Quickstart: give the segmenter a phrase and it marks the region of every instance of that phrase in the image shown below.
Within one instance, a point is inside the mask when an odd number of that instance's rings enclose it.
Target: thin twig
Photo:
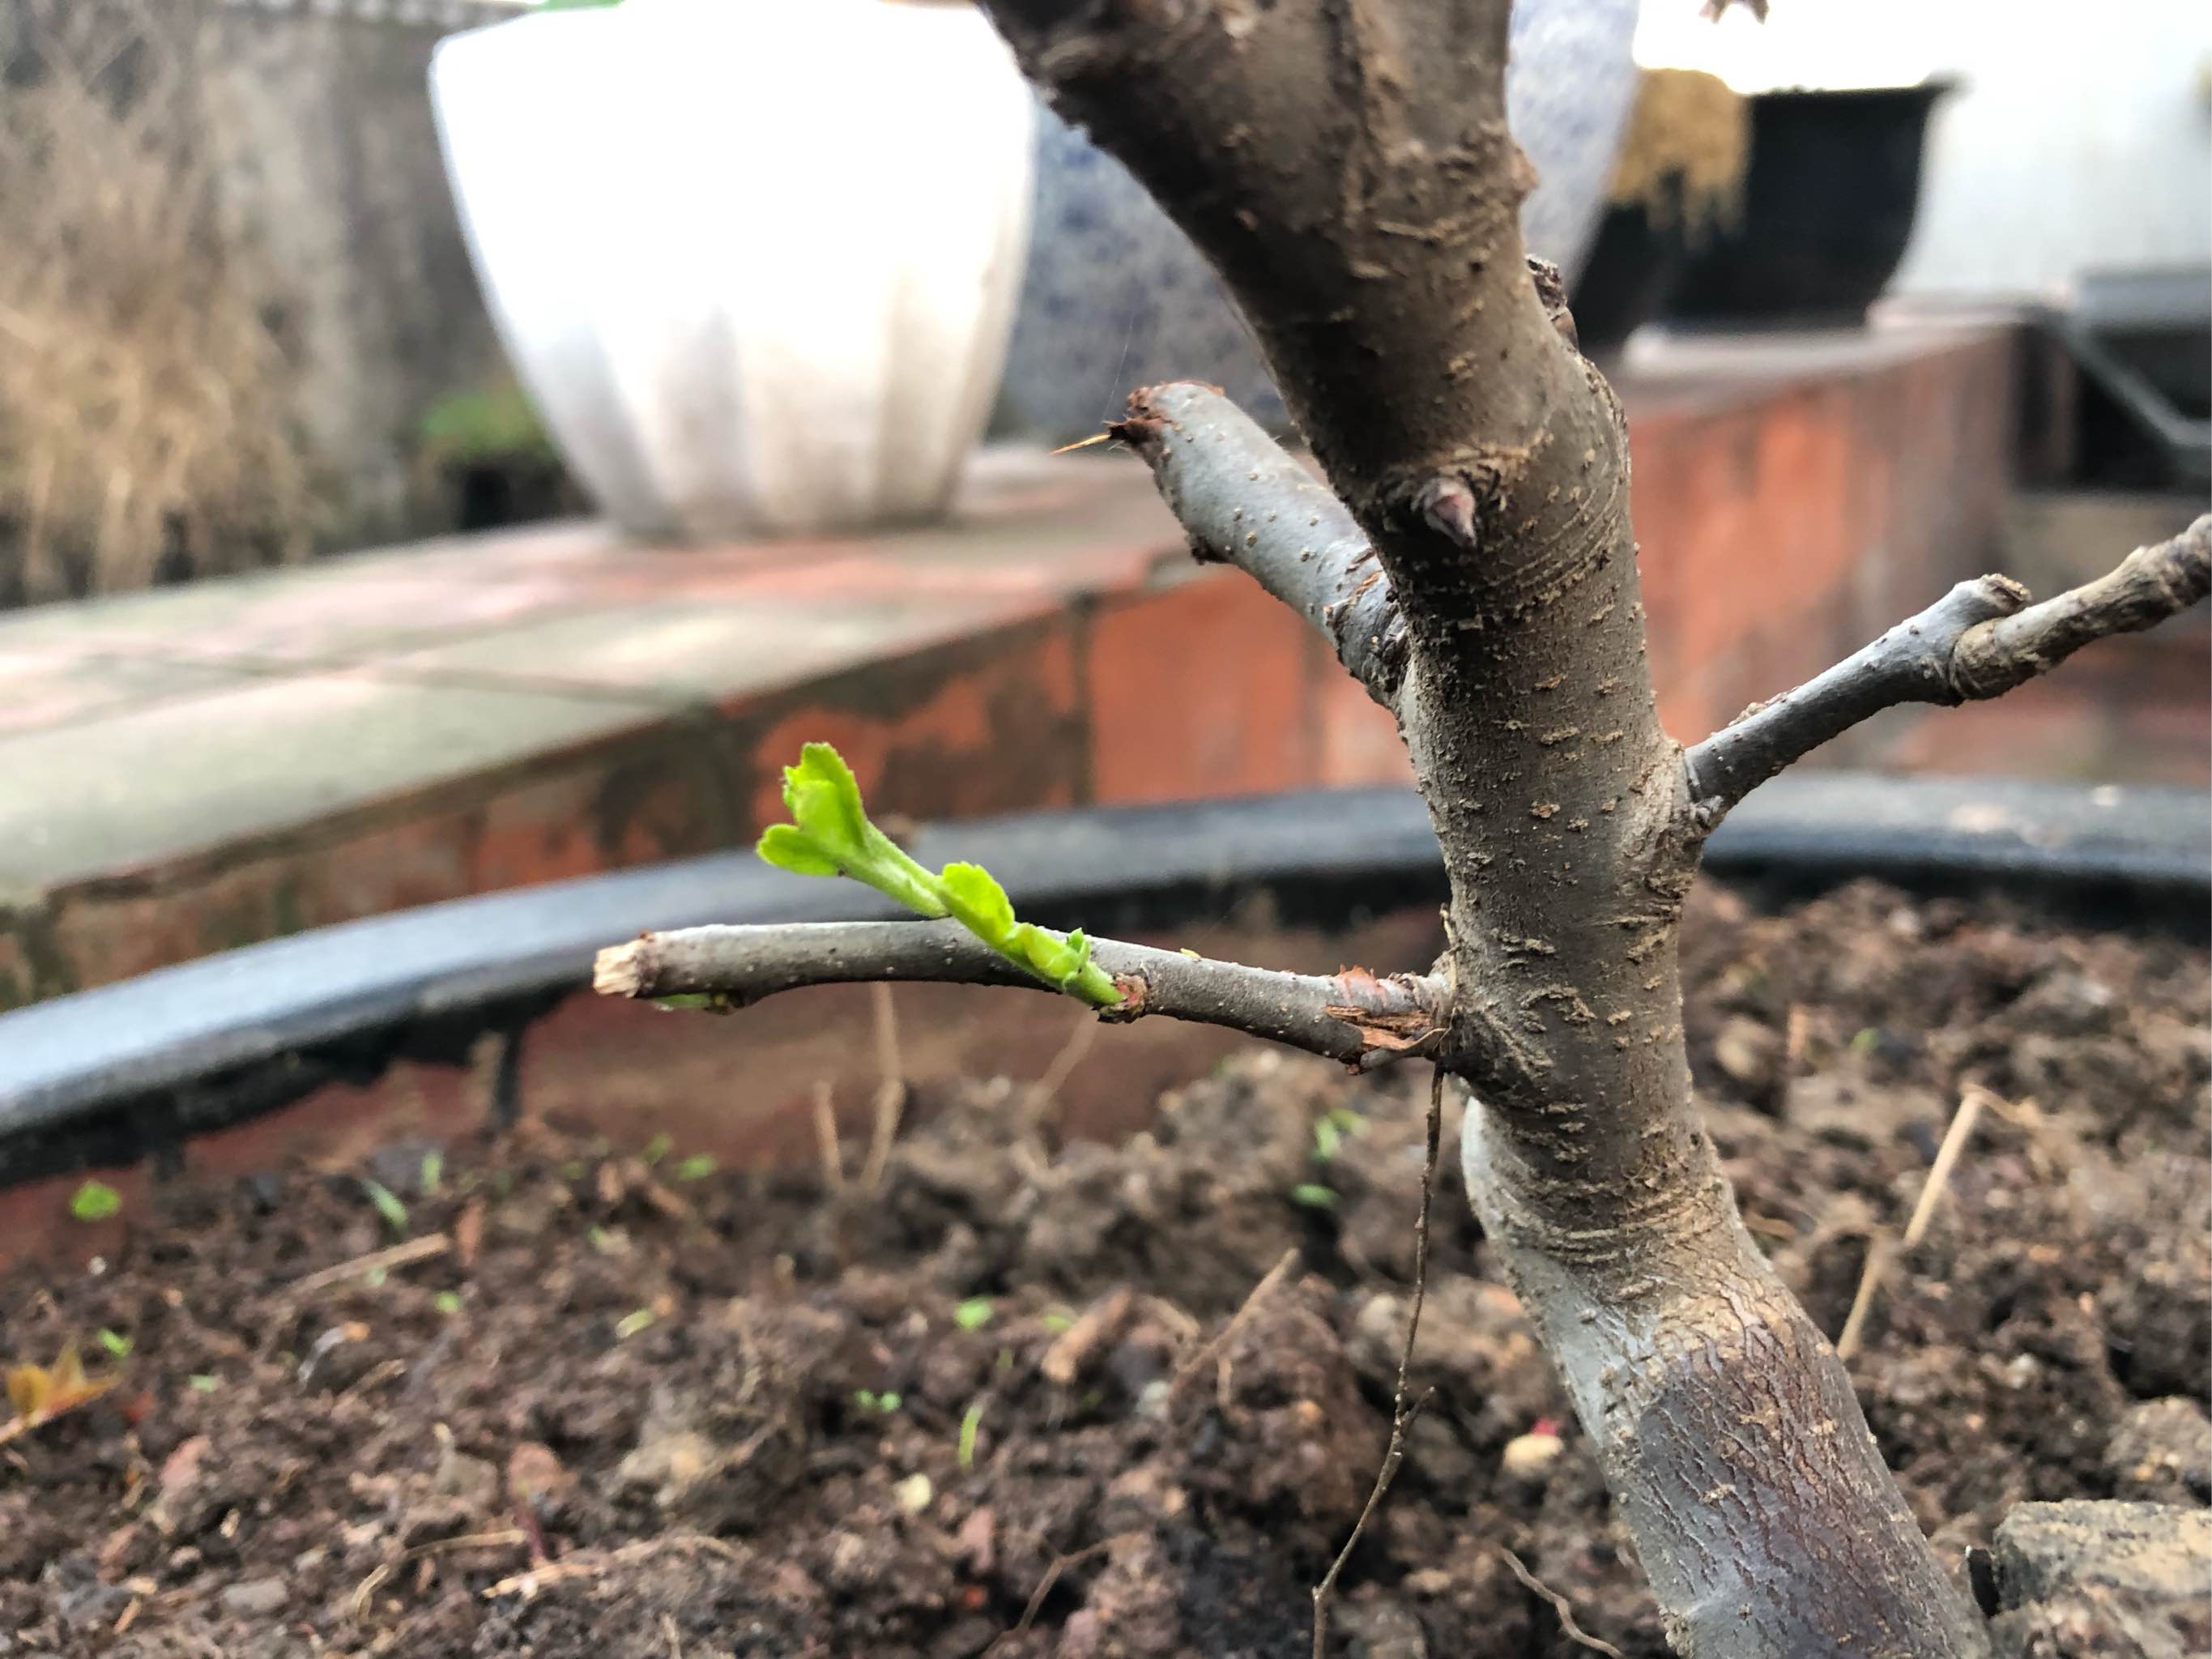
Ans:
[[[1408,1382],[1425,1294],[1430,1237],[1431,1206],[1440,1149],[1443,1069],[1433,1067],[1427,1117],[1421,1194],[1417,1220],[1413,1286],[1405,1340],[1401,1353],[1395,1388],[1390,1437],[1376,1481],[1346,1541],[1313,1592],[1313,1659],[1324,1659],[1331,1598],[1340,1575],[1387,1493],[1404,1455],[1406,1440],[1412,1426],[1433,1396],[1433,1389],[1408,1401]]]
[[[1904,1248],[1908,1250],[1917,1246],[1925,1235],[1938,1203],[1947,1189],[1952,1174],[1974,1127],[1990,1091],[1971,1083],[1962,1091],[1961,1099],[1939,1149],[1903,1237]]]
[[[1923,1239],[1957,1163],[1985,1103],[2009,1111],[2008,1103],[1977,1083],[1964,1085],[1959,1104],[1936,1154],[1899,1243],[1893,1247],[1887,1232],[1876,1233],[1870,1241],[1854,1301],[1835,1346],[1838,1358],[1847,1361],[1855,1356],[1862,1342],[1864,1325],[1889,1265],[1896,1255],[1911,1250]]]
[[[1047,1109],[1054,1103],[1059,1092],[1094,1045],[1101,1024],[1095,1014],[1086,1010],[1079,1015],[1065,1042],[1037,1080],[1030,1087],[1027,1099],[1031,1125],[1042,1121]]]
[[[306,1294],[349,1279],[441,1256],[451,1249],[451,1240],[445,1232],[435,1232],[409,1240],[305,1275],[288,1287],[293,1294]]]
[[[1547,1586],[1530,1571],[1515,1553],[1500,1546],[1497,1552],[1523,1586],[1551,1605],[1559,1619],[1562,1633],[1571,1641],[1589,1650],[1607,1656],[1612,1659],[1624,1659],[1621,1650],[1610,1643],[1582,1631],[1565,1597]]]
[[[833,1195],[843,1193],[845,1182],[842,1149],[833,1108],[833,1085],[825,1079],[816,1081],[813,1091],[813,1117],[825,1189]]]
[[[1296,1246],[1290,1248],[1257,1283],[1232,1316],[1216,1334],[1186,1360],[1170,1380],[1168,1399],[1171,1407],[1208,1363],[1224,1352],[1229,1342],[1248,1323],[1253,1313],[1298,1266],[1302,1253]]]
[[[876,1048],[880,1079],[875,1097],[875,1117],[869,1149],[861,1179],[862,1189],[873,1195],[881,1189],[907,1097],[895,1006],[890,986],[878,982],[871,987],[873,1003]]]
[[[1893,1249],[1888,1232],[1877,1230],[1869,1237],[1861,1275],[1849,1313],[1835,1343],[1838,1358],[1847,1362],[1855,1356],[1863,1340],[1863,1329]]]

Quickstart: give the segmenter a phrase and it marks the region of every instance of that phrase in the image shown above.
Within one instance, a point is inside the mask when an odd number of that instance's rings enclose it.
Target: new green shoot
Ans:
[[[1091,941],[1079,930],[1063,934],[1017,920],[1005,889],[989,872],[973,864],[954,863],[932,873],[869,821],[853,773],[832,745],[815,742],[804,745],[799,763],[785,769],[784,799],[793,821],[771,826],[761,836],[757,850],[766,862],[793,873],[856,878],[925,919],[954,918],[993,950],[1047,985],[1101,1007],[1117,1006],[1123,1000],[1111,976],[1090,960]]]

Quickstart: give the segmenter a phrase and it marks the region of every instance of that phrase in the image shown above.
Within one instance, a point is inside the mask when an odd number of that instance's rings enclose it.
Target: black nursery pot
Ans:
[[[1936,79],[1910,88],[1769,93],[1752,98],[1751,153],[1740,221],[1689,263],[1666,313],[1670,323],[1754,327],[1858,325],[1896,270],[1909,241],[1917,212],[1927,123],[1936,102],[1956,84]]]
[[[1645,203],[1638,202],[1610,204],[1570,302],[1581,350],[1595,358],[1616,356],[1637,329],[1662,315],[1692,258],[1683,218],[1678,211],[1666,225],[1656,224]]]

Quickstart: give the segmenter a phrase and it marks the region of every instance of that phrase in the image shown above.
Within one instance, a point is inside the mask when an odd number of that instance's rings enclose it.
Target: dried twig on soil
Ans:
[[[344,1280],[441,1256],[452,1248],[452,1241],[445,1232],[435,1232],[374,1251],[303,1276],[289,1287],[295,1295],[310,1293]]]
[[[1391,1434],[1376,1480],[1347,1540],[1321,1582],[1313,1590],[1313,1659],[1325,1659],[1330,1600],[1340,1573],[1387,1492],[1403,1459],[1406,1438],[1413,1425],[1433,1395],[1432,1389],[1408,1401],[1408,1381],[1425,1293],[1431,1200],[1439,1156],[1444,1073],[1440,1066],[1433,1069],[1426,1123],[1422,1188],[1417,1219],[1414,1273],[1411,1305],[1394,1392]]]
[[[812,1096],[813,1119],[825,1190],[833,1195],[843,1193],[845,1182],[842,1149],[833,1108],[833,1087],[827,1079],[817,1079]]]
[[[1081,1315],[1052,1344],[1040,1361],[1040,1370],[1048,1381],[1062,1389],[1072,1386],[1099,1350],[1119,1332],[1133,1306],[1133,1294],[1126,1287],[1118,1289]]]
[[[1526,1566],[1514,1552],[1501,1546],[1497,1553],[1523,1586],[1551,1605],[1559,1618],[1563,1636],[1581,1647],[1617,1659],[1625,1659],[1620,1650],[1608,1642],[1589,1635],[1581,1629],[1565,1597],[1543,1583]]]
[[[1064,1044],[1028,1092],[1026,1103],[1030,1124],[1033,1127],[1042,1121],[1048,1110],[1055,1104],[1057,1095],[1088,1053],[1096,1040],[1101,1023],[1088,1008],[1078,1017]]]
[[[2012,1109],[1980,1084],[1967,1083],[1961,1091],[1961,1097],[1899,1244],[1893,1247],[1887,1234],[1877,1234],[1870,1242],[1853,1304],[1835,1346],[1839,1358],[1847,1360],[1856,1354],[1863,1340],[1863,1328],[1887,1267],[1896,1254],[1912,1249],[1922,1241],[1983,1108],[1992,1104],[2006,1115]]]
[[[907,1097],[895,1009],[890,987],[879,982],[872,986],[876,1048],[880,1079],[874,1101],[875,1115],[869,1150],[861,1178],[862,1189],[872,1194],[880,1191]]]
[[[1224,1354],[1228,1344],[1249,1321],[1253,1313],[1297,1267],[1302,1257],[1298,1248],[1292,1247],[1270,1268],[1223,1328],[1186,1361],[1170,1382],[1169,1402],[1170,1406],[1182,1395],[1190,1382],[1208,1364]],[[1222,1393],[1227,1393],[1225,1365],[1216,1371]]]

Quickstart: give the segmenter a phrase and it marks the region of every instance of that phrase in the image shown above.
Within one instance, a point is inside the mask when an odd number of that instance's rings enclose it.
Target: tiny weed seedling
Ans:
[[[447,1316],[458,1315],[462,1310],[462,1299],[457,1292],[451,1291],[444,1291],[437,1293],[434,1297],[434,1305],[438,1312]]]
[[[406,1205],[386,1187],[375,1180],[364,1177],[361,1181],[362,1190],[389,1228],[396,1234],[403,1235],[408,1231],[410,1218]]]
[[[854,1403],[860,1411],[890,1415],[899,1410],[903,1402],[902,1395],[896,1391],[879,1392],[861,1389],[854,1394]]]
[[[211,1374],[192,1374],[187,1379],[188,1385],[195,1393],[211,1394],[216,1391],[220,1386],[219,1379]]]
[[[648,1168],[654,1167],[668,1156],[673,1146],[672,1139],[665,1133],[656,1133],[648,1141],[640,1155],[641,1162]]]
[[[986,1402],[979,1397],[968,1409],[961,1422],[957,1449],[957,1466],[964,1472],[973,1468],[978,1435]]]
[[[1300,1183],[1291,1188],[1290,1195],[1293,1202],[1305,1207],[1328,1210],[1336,1208],[1340,1201],[1340,1195],[1333,1188],[1318,1183]]]
[[[988,1297],[975,1297],[962,1301],[954,1310],[954,1322],[962,1330],[973,1331],[980,1329],[989,1322],[994,1316],[994,1303]]]
[[[615,1335],[618,1340],[626,1340],[650,1328],[656,1322],[656,1316],[651,1309],[641,1307],[623,1316],[615,1326]]]
[[[128,1357],[134,1346],[131,1339],[106,1328],[103,1328],[96,1333],[96,1339],[105,1352],[118,1361]]]
[[[422,1194],[427,1196],[436,1196],[442,1189],[444,1163],[443,1153],[435,1148],[423,1153],[420,1169],[420,1185]]]
[[[674,1166],[672,1173],[678,1181],[688,1182],[700,1181],[712,1176],[717,1170],[717,1162],[711,1154],[701,1153],[684,1158]]]
[[[81,1222],[92,1223],[109,1218],[118,1213],[122,1206],[121,1196],[116,1189],[100,1182],[88,1180],[80,1185],[70,1198],[70,1211],[73,1218]]]
[[[1117,1007],[1123,1000],[1111,976],[1090,960],[1091,940],[1079,930],[1063,934],[1016,920],[1009,896],[995,878],[973,864],[954,863],[932,873],[868,820],[853,773],[835,748],[826,743],[805,744],[799,764],[785,769],[784,798],[793,822],[770,826],[759,838],[758,855],[775,867],[802,875],[852,877],[926,919],[953,918],[994,951],[1042,982],[1100,1007]]]

